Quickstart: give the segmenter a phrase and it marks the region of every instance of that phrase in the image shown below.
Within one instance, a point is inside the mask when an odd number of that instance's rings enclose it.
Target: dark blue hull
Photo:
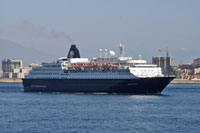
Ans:
[[[173,77],[158,77],[156,78],[150,78],[130,79],[23,79],[24,91],[27,92],[65,92],[84,93],[125,93],[142,94],[157,93],[161,93],[164,88],[175,78]]]

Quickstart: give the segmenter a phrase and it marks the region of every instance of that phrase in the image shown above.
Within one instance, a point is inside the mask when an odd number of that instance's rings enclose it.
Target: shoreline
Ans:
[[[174,79],[173,82],[172,80],[170,84],[200,84],[200,80],[195,80],[181,79]],[[16,78],[0,78],[0,83],[22,83],[22,79]]]
[[[174,79],[173,82],[172,80],[170,84],[200,84],[200,80],[196,80],[182,79]]]
[[[0,78],[0,83],[22,83],[22,79],[16,78]]]

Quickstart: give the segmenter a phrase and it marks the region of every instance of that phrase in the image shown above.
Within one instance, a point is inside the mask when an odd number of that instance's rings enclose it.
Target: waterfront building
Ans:
[[[18,69],[14,69],[12,74],[12,78],[23,78],[27,75],[28,75],[30,70],[32,70],[32,68],[31,67],[27,67],[27,68]]]
[[[32,71],[32,68],[31,67],[23,68],[22,60],[6,59],[5,58],[2,62],[2,68],[3,72],[2,77],[7,78],[23,78],[28,74],[31,69]]]
[[[4,73],[10,73],[8,72],[12,73],[14,69],[21,69],[22,67],[22,60],[8,59],[4,59],[2,62],[2,69]]]
[[[3,70],[0,70],[0,78],[4,77],[3,76]]]
[[[194,75],[200,75],[200,68],[194,68]]]
[[[3,78],[12,78],[12,72],[4,72],[3,74]]]
[[[33,63],[29,65],[29,67],[34,68],[41,67],[41,64],[37,64]]]
[[[200,58],[196,58],[198,59],[194,59],[193,64],[195,67],[200,67]]]
[[[166,57],[168,56],[164,57],[159,56],[155,57],[152,57],[152,63],[157,65],[157,66],[162,68],[162,70],[163,74],[168,75],[173,75],[174,73],[173,69],[174,65],[174,58],[172,57]]]

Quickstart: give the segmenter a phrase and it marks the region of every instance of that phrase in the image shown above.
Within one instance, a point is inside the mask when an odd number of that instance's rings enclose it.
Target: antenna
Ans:
[[[102,56],[102,49],[99,49],[99,58],[103,57]]]
[[[141,53],[138,57],[139,60],[142,60],[142,56]]]
[[[109,50],[105,49],[105,58],[107,58],[107,51]]]
[[[125,48],[123,44],[121,42],[119,45],[120,53],[120,57],[122,57],[123,56],[125,52]]]

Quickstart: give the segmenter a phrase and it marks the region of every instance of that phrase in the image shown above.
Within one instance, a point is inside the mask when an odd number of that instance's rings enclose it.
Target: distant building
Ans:
[[[2,69],[4,73],[10,73],[8,72],[12,73],[14,69],[21,69],[22,67],[22,60],[7,59],[4,59],[2,62]]]
[[[168,75],[173,75],[174,73],[173,69],[174,65],[174,58],[172,57],[162,57],[158,56],[156,57],[152,57],[152,63],[157,65],[158,66],[162,68],[162,70],[163,74]]]
[[[194,68],[194,75],[200,75],[200,68]]]
[[[41,67],[41,64],[37,64],[33,63],[28,66],[32,68],[38,67]]]
[[[179,64],[178,67],[173,67],[175,72],[176,77],[182,79],[200,79],[200,58],[196,58],[198,59],[193,59],[195,60],[191,63],[183,64]]]
[[[6,78],[24,78],[29,72],[32,68],[31,67],[25,68],[24,67],[23,69],[22,60],[5,59],[4,59],[2,62],[3,77]]]
[[[32,68],[31,67],[27,67],[27,68],[18,69],[14,69],[12,74],[12,78],[25,78],[26,75],[28,75],[30,70],[32,70]]]
[[[198,59],[194,59],[193,64],[195,67],[200,67],[200,58],[196,58]]]
[[[10,72],[4,72],[3,74],[3,78],[12,78],[12,73]]]
[[[0,70],[0,78],[4,77],[3,76],[3,72],[4,71]]]
[[[174,66],[173,69],[174,73],[177,79],[178,78],[179,78],[182,73],[182,69],[179,68],[179,66]]]

